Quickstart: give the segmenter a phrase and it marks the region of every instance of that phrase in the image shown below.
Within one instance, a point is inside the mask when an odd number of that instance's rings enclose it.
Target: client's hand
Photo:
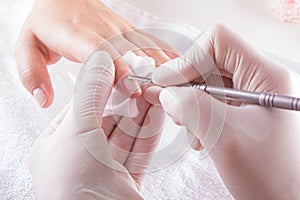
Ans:
[[[147,55],[154,58],[157,64],[161,64],[169,60],[170,55],[161,50],[165,44],[150,35],[135,29],[135,27],[123,19],[106,6],[101,0],[36,0],[32,10],[24,25],[19,37],[16,47],[15,56],[19,74],[22,82],[29,92],[34,95],[41,107],[47,107],[51,105],[54,95],[49,75],[47,69],[47,65],[56,63],[62,56],[72,61],[83,63],[95,48],[102,51],[107,51],[115,61],[116,71],[116,81],[118,82],[124,75],[132,73],[130,69],[120,56],[130,50],[134,51],[137,55]],[[128,96],[138,96],[141,92],[139,85],[133,81],[128,81],[117,88]]]
[[[151,154],[156,147],[160,137],[164,120],[164,113],[161,108],[152,106],[139,96],[138,103],[140,114],[134,119],[116,116],[102,116],[114,82],[114,69],[113,62],[108,54],[103,52],[95,52],[83,68],[76,85],[74,97],[70,105],[65,108],[42,134],[35,143],[30,154],[30,171],[32,175],[38,199],[64,200],[69,199],[76,200],[91,199],[143,199],[138,191],[143,175],[146,171],[151,159]]]
[[[209,153],[214,162],[216,167],[229,190],[236,199],[300,199],[300,193],[300,133],[300,112],[290,111],[264,107],[231,101],[223,102],[212,97],[207,93],[193,88],[173,87],[168,86],[184,83],[188,81],[204,81],[210,85],[215,84],[255,92],[269,92],[300,97],[300,78],[298,74],[274,62],[264,55],[251,47],[232,32],[221,25],[216,25],[202,35],[183,57],[176,59],[157,68],[151,77],[154,83],[167,87],[160,92],[159,101],[166,112],[176,123],[184,125],[189,133],[195,135],[196,141],[195,148],[200,148],[201,144]],[[148,89],[148,93],[157,90],[156,86]],[[157,104],[158,98],[148,99],[152,102]]]

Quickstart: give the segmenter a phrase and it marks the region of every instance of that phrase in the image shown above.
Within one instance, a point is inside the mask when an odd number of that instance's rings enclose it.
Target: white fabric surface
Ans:
[[[33,1],[31,0],[0,0],[0,82],[0,156],[0,200],[31,200],[35,199],[31,179],[27,167],[27,160],[28,152],[35,139],[47,125],[51,119],[71,97],[72,91],[72,87],[76,73],[79,69],[81,65],[62,60],[57,64],[49,68],[52,77],[56,95],[53,107],[45,111],[41,111],[31,96],[25,90],[19,81],[13,58],[13,49],[19,31],[27,15],[30,11]],[[226,189],[212,164],[211,160],[207,158],[201,159],[199,153],[189,150],[185,154],[170,165],[165,167],[158,171],[147,174],[142,189],[142,193],[146,199],[220,199],[224,200],[232,198]],[[200,33],[191,27],[176,22],[165,21],[154,17],[132,7],[121,1],[113,1],[107,1],[112,8],[118,12],[124,17],[139,27],[159,27],[170,28],[183,34],[192,39]],[[172,129],[165,128],[167,132],[172,134]],[[288,63],[296,68],[299,65]]]

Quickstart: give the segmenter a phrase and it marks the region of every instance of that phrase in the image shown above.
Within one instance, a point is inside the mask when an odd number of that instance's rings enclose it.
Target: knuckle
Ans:
[[[29,92],[30,91],[36,86],[36,80],[37,80],[39,79],[35,78],[34,79],[35,75],[30,69],[26,68],[27,69],[22,69],[20,70],[19,68],[19,74],[21,82]]]
[[[80,27],[84,24],[83,15],[82,17],[79,13],[79,15],[72,16],[71,18],[66,20],[66,23],[71,25],[75,27]]]
[[[101,37],[95,35],[95,36],[91,36],[87,38],[87,41],[90,47],[91,51],[100,50],[103,49],[105,45],[104,45],[104,39]],[[102,46],[103,44],[104,46]]]

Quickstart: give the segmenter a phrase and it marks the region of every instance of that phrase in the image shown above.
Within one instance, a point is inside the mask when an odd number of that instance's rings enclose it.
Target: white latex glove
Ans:
[[[153,82],[166,88],[161,90],[157,87],[148,88],[147,92],[160,91],[159,98],[145,98],[154,104],[160,102],[163,108],[176,123],[184,125],[189,133],[195,135],[197,143],[194,147],[198,149],[202,145],[209,153],[224,182],[233,196],[237,199],[281,199],[300,199],[300,133],[300,112],[290,111],[238,103],[232,101],[222,102],[197,89],[177,87],[167,87],[176,84],[186,83],[188,81],[204,80],[209,84],[222,85],[222,81],[225,86],[255,92],[269,92],[300,97],[300,79],[299,75],[276,63],[254,49],[225,27],[221,25],[216,25],[203,34],[184,56],[164,64],[155,70],[152,76]],[[217,73],[223,77],[218,79]]]
[[[103,117],[103,113],[113,85],[115,72],[113,62],[108,54],[101,52],[95,52],[82,70],[75,88],[75,92],[73,100],[57,117],[41,135],[35,143],[30,154],[30,171],[32,175],[38,199],[45,200],[60,200],[127,199],[143,199],[138,190],[143,176],[151,159],[151,152],[155,149],[160,137],[164,120],[164,113],[161,108],[149,104],[140,96],[138,102],[140,114],[134,119],[114,115]]]

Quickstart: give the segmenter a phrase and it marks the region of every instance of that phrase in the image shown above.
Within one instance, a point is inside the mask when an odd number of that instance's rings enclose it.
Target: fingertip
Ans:
[[[151,75],[151,79],[154,84],[157,85],[164,87],[170,86],[168,85],[168,81],[165,79],[168,79],[168,73],[169,75],[171,70],[166,67],[162,66],[158,67],[160,68],[155,69]]]
[[[164,110],[172,119],[175,123],[181,125],[182,123],[181,116],[182,118],[182,112],[180,100],[179,98],[172,89],[166,88],[162,90],[161,91],[159,95],[159,101]]]
[[[179,85],[180,84],[187,83],[191,80],[194,80],[194,77],[191,78],[191,76],[186,76],[187,72],[189,73],[193,73],[193,69],[186,69],[180,66],[178,63],[177,59],[175,59],[160,66],[152,72],[152,82],[157,85],[163,86],[163,87]]]
[[[123,82],[124,86],[128,93],[131,98],[137,97],[141,95],[142,93],[142,91],[140,85],[137,81],[133,80],[129,80],[126,75],[126,77],[124,77]]]
[[[51,85],[46,86],[46,84],[43,84],[43,83],[38,86],[33,88],[31,91],[32,96],[34,97],[36,101],[42,109],[43,108],[47,108],[52,104],[54,97],[54,93]]]
[[[157,49],[145,50],[143,51],[146,51],[147,56],[148,56],[154,59],[157,66],[159,66],[171,60],[171,58],[169,58],[167,54],[162,50],[158,48]]]
[[[40,88],[37,88],[33,90],[32,94],[40,106],[43,107],[45,104],[47,100],[45,92]]]
[[[156,85],[160,85],[159,82],[159,73],[160,69],[158,68],[156,69],[155,69],[151,75],[151,79],[154,84]]]
[[[177,58],[180,57],[181,54],[177,52],[165,51],[164,51],[168,57],[172,60]]]
[[[127,78],[129,75],[133,75],[133,73],[129,66],[123,61],[121,57],[114,61],[115,63],[116,68],[115,73],[115,88],[124,95],[131,98],[135,98],[142,95],[142,90],[139,83],[135,80],[131,80]]]
[[[23,70],[19,68],[19,74],[21,81],[23,85],[27,90],[35,99],[41,108],[48,108],[52,103],[54,98],[54,94],[51,82],[46,66],[44,67],[39,68],[33,67],[29,67]]]
[[[49,91],[44,92],[46,93],[46,101],[42,107],[43,108],[47,108],[51,106],[53,102],[54,96],[53,90],[51,88],[51,92]]]
[[[31,93],[36,100],[39,105],[43,108],[47,108],[52,104],[54,95],[53,90],[50,78],[47,69],[45,56],[39,47],[42,45],[37,38],[32,32],[28,31],[23,31],[17,42],[15,49],[14,54],[19,75],[21,81],[23,85],[29,93]]]
[[[130,98],[137,98],[141,96],[142,94],[143,93],[139,90],[136,90],[132,95],[131,93]]]
[[[142,91],[138,82],[134,80],[130,80],[126,77],[129,75],[125,75],[125,76],[118,80],[115,80],[118,82],[115,84],[115,88],[121,93],[125,96],[131,98],[136,98],[142,95]]]
[[[27,90],[35,99],[41,108],[48,108],[52,103],[54,98],[54,94],[51,82],[46,66],[45,67],[37,68],[33,67],[29,67],[23,70],[19,68],[19,76],[23,85]]]
[[[161,92],[163,88],[156,86],[151,86],[149,87],[145,89],[144,89],[143,93],[145,100],[149,102],[150,104],[155,105],[159,105],[161,104],[159,98],[160,92]]]
[[[164,107],[168,107],[169,103],[172,103],[174,100],[174,96],[172,92],[169,90],[171,89],[165,88],[162,90],[161,91],[159,96],[159,100]]]

